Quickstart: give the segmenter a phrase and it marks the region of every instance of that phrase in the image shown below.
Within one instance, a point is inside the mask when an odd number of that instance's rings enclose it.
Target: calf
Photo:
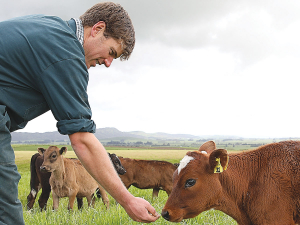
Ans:
[[[53,199],[53,210],[57,209],[59,205],[59,198],[65,197],[69,197],[69,204],[68,209],[73,209],[74,202],[76,197],[81,198],[86,197],[88,202],[88,206],[94,205],[94,200],[93,196],[96,189],[99,188],[103,202],[108,209],[109,205],[109,200],[106,192],[94,179],[85,169],[82,165],[79,160],[74,160],[62,157],[64,156],[61,156],[67,152],[67,148],[63,147],[60,149],[55,146],[50,146],[47,150],[43,148],[38,148],[40,154],[43,154],[44,160],[42,165],[40,169],[47,172],[52,172],[49,181],[51,187]]]
[[[245,225],[255,224],[260,225],[273,224],[284,225],[300,223],[300,142],[296,141],[287,141],[265,145],[253,150],[229,155],[225,149],[216,149],[214,141],[210,141],[203,144],[198,151],[192,152],[188,152],[181,162],[173,177],[173,189],[162,211],[162,216],[167,220],[174,222],[178,222],[183,219],[195,217],[202,212],[213,208],[222,211],[236,220],[238,224]],[[229,161],[228,169],[226,169]]]
[[[27,209],[29,210],[33,207],[37,194],[41,188],[42,192],[38,200],[39,204],[41,210],[46,209],[46,205],[51,191],[51,187],[49,183],[49,178],[50,180],[51,173],[47,173],[43,172],[40,171],[40,166],[42,165],[43,161],[43,156],[38,153],[37,153],[32,156],[30,164],[30,169],[31,173],[30,184],[31,191],[27,197]]]
[[[33,207],[37,194],[41,188],[42,192],[38,200],[39,204],[41,210],[46,209],[46,205],[51,191],[51,187],[49,181],[51,174],[51,172],[42,172],[40,169],[44,159],[42,154],[38,153],[37,153],[32,156],[30,166],[31,175],[30,186],[31,190],[28,196],[27,197],[27,209],[29,210]],[[122,165],[117,155],[108,153],[113,164],[118,174],[122,174],[126,173],[126,171]],[[79,209],[81,209],[83,204],[82,198],[77,198],[78,208]],[[97,196],[99,197],[101,196],[99,188],[95,191],[97,192]],[[73,159],[72,160],[80,162],[79,161],[78,159]]]
[[[138,188],[143,189],[148,189],[152,188],[153,192],[152,197],[157,197],[160,189],[166,191],[168,195],[171,193],[172,187],[172,178],[173,174],[177,167],[173,164],[169,162],[164,161],[146,160],[139,160],[119,157],[121,163],[126,170],[125,174],[119,176],[127,189],[132,185]]]

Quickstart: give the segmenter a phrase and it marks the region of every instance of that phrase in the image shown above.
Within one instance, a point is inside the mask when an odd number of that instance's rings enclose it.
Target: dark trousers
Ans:
[[[15,157],[14,152],[11,146],[11,135],[9,130],[10,124],[10,119],[6,111],[6,107],[0,104],[0,225],[4,224],[13,225],[22,225],[24,224],[22,204],[18,198],[18,184],[21,177],[19,173],[15,164]]]

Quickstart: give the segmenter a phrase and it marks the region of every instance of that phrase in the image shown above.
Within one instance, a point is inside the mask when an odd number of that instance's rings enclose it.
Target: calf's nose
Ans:
[[[161,214],[161,215],[165,220],[169,220],[169,212],[164,210],[163,210]]]
[[[120,174],[123,175],[126,173],[126,170],[123,168],[120,169]]]
[[[40,166],[40,171],[45,172],[46,170],[45,166]]]

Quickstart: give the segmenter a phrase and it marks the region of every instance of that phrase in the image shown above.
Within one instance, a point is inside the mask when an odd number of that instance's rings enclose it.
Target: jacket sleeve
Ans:
[[[88,101],[87,88],[89,75],[85,65],[80,59],[76,58],[74,59],[68,59],[59,61],[52,64],[41,74],[39,82],[41,92],[46,100],[49,107],[57,121],[57,125],[58,131],[62,134],[72,134],[78,132],[88,132],[95,133],[96,126],[93,120],[91,120],[92,112]]]

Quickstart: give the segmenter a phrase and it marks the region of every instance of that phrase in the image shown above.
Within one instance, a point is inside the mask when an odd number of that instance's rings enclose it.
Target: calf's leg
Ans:
[[[56,193],[52,191],[53,205],[53,210],[57,210],[59,205],[59,197],[55,194]]]
[[[88,206],[90,207],[94,207],[95,202],[95,198],[93,193],[91,196],[87,196],[86,199],[87,197]]]
[[[83,198],[78,198],[77,196],[77,201],[78,209],[82,209],[83,205]]]
[[[36,169],[36,159],[41,155],[38,153],[34,155],[33,155],[31,159],[30,166],[30,170],[31,174],[30,179],[30,186],[31,190],[28,196],[27,197],[27,209],[30,210],[33,206],[35,202],[36,197],[39,191],[39,189],[40,181],[39,181]]]
[[[158,197],[158,194],[160,189],[158,188],[153,188],[152,199]]]
[[[40,209],[42,210],[46,210],[46,205],[49,198],[49,197],[51,190],[47,190],[43,188],[42,187],[42,192],[40,197],[39,198],[38,202],[39,202]]]
[[[100,195],[101,193],[102,200],[107,209],[109,208],[109,199],[107,194],[103,187],[99,185],[98,189],[99,188]]]
[[[69,202],[68,209],[71,210],[69,209],[73,210],[74,203],[76,198],[76,195],[74,194],[72,195],[70,195],[69,198]]]
[[[28,210],[32,209],[36,198],[37,192],[36,190],[32,189],[27,197],[27,208]]]
[[[51,191],[51,187],[49,181],[51,174],[52,173],[43,172],[41,174],[40,172],[40,177],[39,179],[41,182],[42,193],[41,194],[38,201],[41,210],[46,210],[46,205],[50,195]]]

